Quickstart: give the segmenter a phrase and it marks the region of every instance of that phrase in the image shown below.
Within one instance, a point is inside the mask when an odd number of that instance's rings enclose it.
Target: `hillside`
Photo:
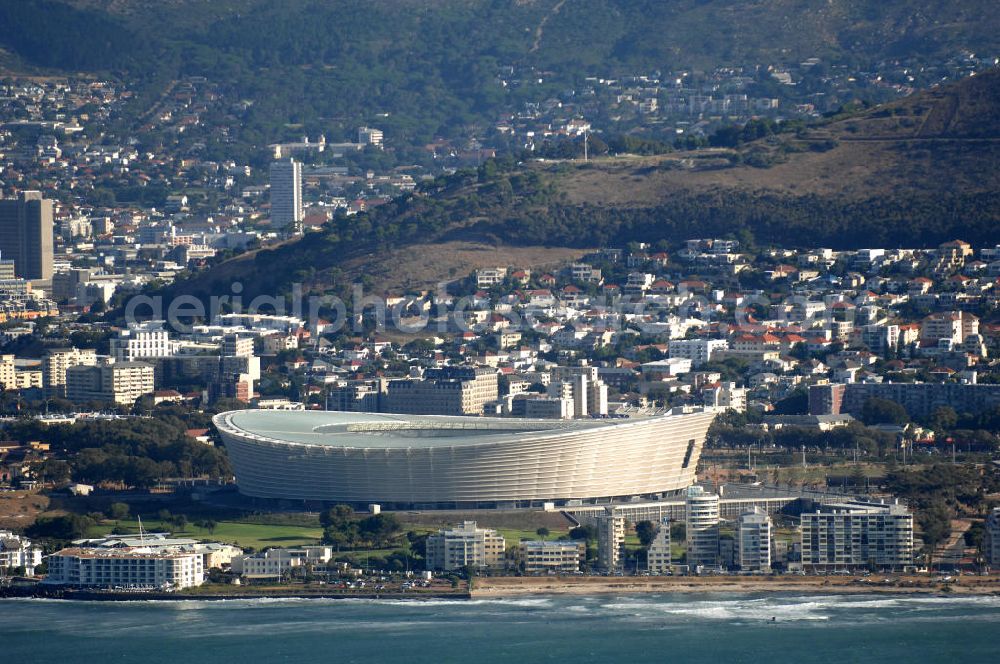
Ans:
[[[139,82],[138,100],[151,102],[175,78],[196,74],[221,84],[229,97],[253,101],[253,106],[236,128],[239,143],[258,147],[291,132],[342,134],[379,116],[380,125],[401,144],[421,145],[437,135],[462,136],[470,126],[494,123],[499,108],[517,108],[525,99],[560,95],[588,76],[620,76],[686,68],[697,70],[722,66],[789,65],[816,56],[827,66],[863,67],[900,57],[928,63],[966,52],[996,52],[1000,17],[990,1],[829,0],[823,3],[794,0],[341,0],[0,0],[0,45],[29,65],[58,70],[120,72]],[[508,87],[498,84],[498,73],[507,67],[532,81]]]
[[[336,220],[327,229],[306,239],[230,261],[169,290],[206,295],[227,292],[232,279],[242,281],[248,293],[283,291],[297,280],[320,290],[344,290],[353,281],[364,281],[375,290],[429,287],[438,281],[465,275],[471,267],[502,264],[536,266],[572,256],[572,252],[552,252],[550,247],[584,248],[638,241],[678,243],[690,237],[735,235],[781,246],[829,246],[842,249],[869,246],[930,246],[956,236],[978,244],[1000,242],[1000,123],[1000,72],[996,71],[885,106],[835,119],[794,133],[780,133],[729,149],[713,149],[651,157],[617,157],[558,162],[490,162],[476,172],[461,172],[419,192],[366,214]]]

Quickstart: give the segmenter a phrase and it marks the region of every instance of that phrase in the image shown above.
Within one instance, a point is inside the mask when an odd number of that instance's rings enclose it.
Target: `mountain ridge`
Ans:
[[[980,244],[1000,242],[1000,126],[993,121],[1000,110],[1000,70],[987,74],[795,132],[779,133],[730,149],[721,148],[649,157],[620,156],[590,160],[512,162],[501,160],[439,180],[415,195],[400,198],[367,214],[340,218],[302,240],[234,259],[165,291],[203,295],[224,292],[233,279],[242,281],[247,293],[282,291],[295,280],[314,290],[344,289],[352,281],[367,280],[374,289],[426,288],[457,275],[443,263],[439,273],[408,281],[398,276],[432,243],[469,243],[485,248],[482,266],[497,264],[496,248],[585,248],[636,241],[679,243],[691,237],[748,234],[760,242],[782,246],[828,246],[845,249],[873,246],[928,246],[957,237]],[[955,107],[934,135],[923,121],[940,105]],[[760,152],[786,159],[765,168],[744,163]],[[478,266],[466,259],[462,269]]]

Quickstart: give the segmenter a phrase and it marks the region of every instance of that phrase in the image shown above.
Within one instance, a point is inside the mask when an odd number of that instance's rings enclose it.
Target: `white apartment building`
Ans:
[[[368,127],[362,127],[358,129],[358,143],[362,145],[371,145],[382,148],[384,139],[384,132],[380,129]]]
[[[10,531],[0,530],[0,577],[4,570],[11,570],[24,567],[25,574],[32,576],[34,568],[42,563],[42,548],[33,545],[29,539],[16,535]]]
[[[254,337],[247,335],[241,335],[237,333],[224,334],[221,349],[221,355],[227,356],[249,357],[254,355]]]
[[[706,492],[703,487],[695,485],[688,488],[686,498],[686,523],[687,563],[692,566],[700,565],[713,567],[719,565],[719,539],[720,499],[718,495]]]
[[[912,564],[914,551],[913,534],[913,516],[903,505],[851,502],[847,503],[822,505],[814,512],[801,514],[802,563],[804,567],[822,569],[839,569],[869,565],[896,568]]]
[[[232,571],[248,579],[279,579],[287,572],[294,568],[303,567],[307,565],[325,566],[333,556],[333,548],[326,546],[309,546],[295,549],[269,549],[262,552],[234,557],[231,563]]]
[[[476,568],[500,566],[505,558],[505,538],[493,529],[478,528],[476,521],[465,521],[460,525],[450,529],[443,529],[427,538],[425,564],[428,569],[451,571],[458,570],[466,566]]]
[[[580,571],[580,562],[584,559],[586,548],[585,542],[560,540],[562,541],[521,541],[520,546],[520,555],[524,573],[529,574],[541,574],[574,573]]]
[[[77,587],[182,588],[198,586],[204,582],[203,556],[199,553],[162,550],[141,547],[121,549],[90,547],[75,547],[61,550],[48,557],[48,574],[44,583]]]
[[[596,517],[595,524],[597,529],[598,551],[598,567],[607,572],[614,572],[621,571],[623,566],[625,535],[625,517],[616,515],[613,508],[607,508],[607,512]]]
[[[495,369],[456,366],[427,369],[421,379],[398,379],[390,380],[381,402],[382,411],[390,413],[455,415],[483,415],[486,404],[497,400],[499,395],[497,375]]]
[[[297,233],[302,233],[302,222],[304,218],[302,199],[302,164],[290,158],[284,160],[272,162],[269,173],[271,208],[270,216],[273,227],[279,230],[290,229]]]
[[[42,368],[43,372],[43,384],[50,393],[59,396],[65,394],[66,374],[68,368],[75,366],[95,366],[97,362],[96,350],[90,349],[66,348],[68,349],[58,349],[49,351],[43,360]]]
[[[151,552],[192,553],[203,556],[203,569],[220,568],[230,565],[233,559],[243,554],[242,549],[232,545],[216,542],[205,542],[188,538],[173,538],[167,533],[144,533],[139,535],[110,535],[105,537],[76,540],[72,544],[77,547],[122,550],[134,549]]]
[[[696,369],[712,360],[714,354],[720,350],[728,350],[728,341],[724,339],[683,339],[679,340],[671,340],[668,345],[669,358],[677,358],[690,360],[692,369]]]
[[[593,415],[608,415],[608,387],[598,376],[598,368],[590,366],[574,366],[570,367],[554,367],[550,372],[550,382],[548,388],[549,396],[568,398],[573,401],[573,417],[587,417]]]
[[[963,343],[968,337],[979,334],[979,318],[968,312],[941,312],[928,315],[921,323],[920,337],[924,341],[936,342],[943,339],[948,340],[955,345]]]
[[[121,405],[132,406],[138,398],[154,391],[154,369],[152,365],[140,362],[123,362],[96,366],[77,365],[66,370],[66,399],[77,402],[97,401],[112,402]]]
[[[482,268],[475,271],[476,286],[480,289],[487,289],[496,285],[502,284],[507,277],[508,271],[506,267],[494,267],[492,268]]]
[[[739,412],[745,412],[747,407],[747,389],[739,387],[733,382],[725,382],[706,386],[702,391],[703,405],[707,407],[730,409]]]
[[[41,371],[29,369],[18,368],[15,355],[0,355],[0,384],[4,389],[15,390],[43,387],[43,375]]]
[[[222,332],[237,332],[259,336],[263,333],[276,331],[285,334],[293,334],[306,325],[304,321],[299,317],[271,314],[232,313],[218,315],[217,326],[196,326],[195,331],[207,333]]]
[[[571,397],[555,396],[543,396],[531,394],[520,394],[509,398],[509,409],[511,417],[535,419],[573,419],[575,412],[574,401]]]
[[[735,562],[741,571],[748,572],[770,572],[772,559],[772,521],[767,513],[755,507],[753,511],[742,514],[738,519],[735,537]]]
[[[984,554],[986,564],[992,566],[1000,566],[1000,506],[993,509],[986,522],[983,544]]]
[[[650,574],[655,575],[664,575],[670,572],[672,559],[671,548],[671,544],[670,521],[669,517],[664,517],[661,522],[652,542],[647,551],[647,568]]]
[[[141,359],[167,357],[174,353],[174,345],[171,341],[164,321],[150,321],[128,325],[128,329],[120,331],[118,335],[110,340],[110,354],[116,362],[132,362]]]

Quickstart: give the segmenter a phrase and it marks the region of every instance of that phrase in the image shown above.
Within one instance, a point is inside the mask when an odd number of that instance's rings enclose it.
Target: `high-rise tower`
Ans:
[[[272,162],[270,169],[271,221],[273,226],[278,229],[288,229],[297,234],[302,232],[303,213],[302,202],[302,177],[301,164],[290,158],[285,160]]]
[[[29,280],[51,280],[53,272],[53,201],[43,198],[42,193],[37,191],[22,191],[16,199],[0,200],[0,256],[14,261],[15,273],[17,277]]]

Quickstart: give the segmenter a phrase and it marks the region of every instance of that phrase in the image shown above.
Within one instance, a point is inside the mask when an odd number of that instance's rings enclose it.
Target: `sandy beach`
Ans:
[[[954,577],[954,582],[943,582],[938,575],[890,576],[873,576],[862,582],[861,577],[823,576],[737,577],[730,576],[680,577],[492,577],[475,579],[471,595],[475,598],[507,597],[537,594],[587,594],[674,593],[769,593],[774,592],[812,594],[924,593],[966,595],[1000,595],[1000,575]]]

